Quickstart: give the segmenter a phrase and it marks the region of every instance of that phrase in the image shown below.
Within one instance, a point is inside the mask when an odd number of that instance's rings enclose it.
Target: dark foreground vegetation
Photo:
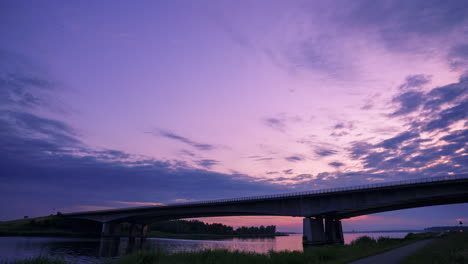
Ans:
[[[0,236],[65,236],[94,237],[99,236],[101,229],[100,224],[92,221],[67,219],[59,215],[51,215],[51,216],[17,220],[11,221],[0,222]]]
[[[451,232],[444,235],[440,238],[432,241],[420,250],[409,256],[404,259],[401,263],[404,264],[417,264],[421,263],[442,264],[464,264],[468,263],[468,233],[464,232]]]
[[[207,250],[194,252],[169,253],[161,251],[145,251],[139,252],[114,260],[109,260],[108,264],[132,264],[136,263],[143,264],[186,264],[190,263],[199,264],[247,264],[251,263],[260,264],[268,263],[277,264],[283,263],[294,264],[334,264],[347,263],[368,256],[377,254],[424,239],[435,237],[436,233],[425,233],[423,234],[410,234],[403,239],[395,239],[385,238],[373,239],[369,237],[361,237],[349,245],[334,245],[319,247],[307,248],[304,252],[294,251],[271,252],[264,254],[234,251],[236,252],[230,252],[226,250]],[[38,258],[27,261],[11,262],[7,264],[67,264],[63,261],[50,260],[42,258]],[[431,262],[417,262],[420,263],[433,263]],[[447,239],[453,239],[449,235]]]

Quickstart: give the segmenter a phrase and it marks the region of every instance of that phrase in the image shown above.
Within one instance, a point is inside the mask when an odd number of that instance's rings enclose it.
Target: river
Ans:
[[[222,240],[193,240],[150,238],[143,240],[137,239],[133,241],[123,238],[119,240],[111,239],[68,238],[46,237],[0,237],[0,262],[6,260],[26,259],[37,256],[48,256],[54,258],[61,258],[73,263],[87,264],[98,263],[102,263],[106,259],[110,257],[116,257],[127,254],[140,249],[162,249],[170,252],[187,251],[194,251],[206,249],[222,249],[246,251],[252,251],[260,253],[265,253],[271,250],[277,251],[288,250],[303,250],[301,234],[294,234],[289,236],[281,236],[273,238],[234,238]],[[399,238],[403,237],[408,233],[398,232],[390,232],[386,233],[344,233],[345,243],[349,243],[353,240],[361,236],[368,236],[377,238],[382,236],[387,237]]]

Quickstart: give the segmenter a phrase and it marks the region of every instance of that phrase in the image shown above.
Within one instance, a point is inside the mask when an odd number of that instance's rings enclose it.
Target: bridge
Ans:
[[[149,223],[165,220],[188,218],[228,216],[284,216],[303,217],[303,224],[304,244],[315,245],[344,242],[341,219],[363,215],[410,208],[468,202],[468,174],[455,175],[382,183],[300,192],[216,200],[173,204],[168,205],[136,207],[128,208],[81,212],[63,214],[67,217],[91,220],[102,223],[102,236],[109,236],[116,232],[120,223],[127,222],[133,225],[138,224],[142,226],[142,236],[146,235]]]

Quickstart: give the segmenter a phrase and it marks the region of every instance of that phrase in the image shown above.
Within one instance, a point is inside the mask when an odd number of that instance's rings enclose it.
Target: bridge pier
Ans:
[[[325,220],[325,231],[327,243],[333,244],[336,243],[340,244],[344,244],[344,240],[341,221],[339,219],[335,219],[331,217],[326,217]]]
[[[303,219],[303,244],[306,245],[322,245],[327,243],[327,242],[324,230],[323,219],[322,217],[317,217],[313,218],[307,217]]]
[[[141,229],[141,236],[142,238],[146,238],[148,236],[148,232],[149,226],[146,224],[142,224]]]
[[[116,236],[120,236],[120,225],[119,223],[103,222],[102,225],[101,237],[107,237]]]

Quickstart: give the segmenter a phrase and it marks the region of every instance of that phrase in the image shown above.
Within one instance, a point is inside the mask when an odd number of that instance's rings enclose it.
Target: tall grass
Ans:
[[[468,263],[468,233],[452,232],[454,233],[449,233],[442,237],[431,242],[421,249],[407,257],[400,263],[404,264],[417,264],[421,263],[442,264],[464,264]]]

